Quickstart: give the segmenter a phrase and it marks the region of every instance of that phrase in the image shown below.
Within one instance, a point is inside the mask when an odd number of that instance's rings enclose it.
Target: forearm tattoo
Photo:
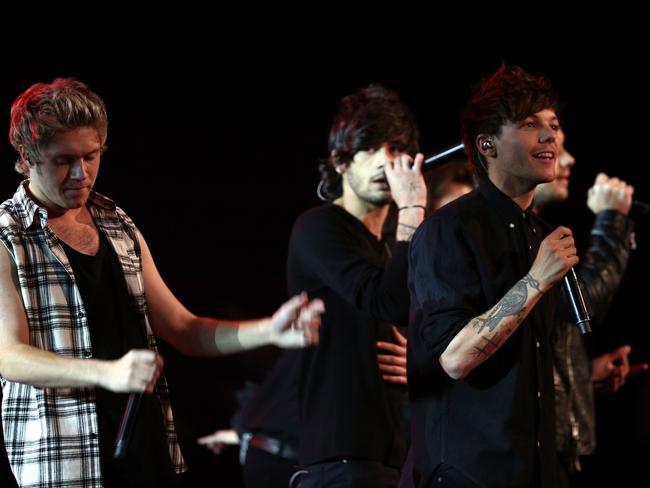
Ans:
[[[540,282],[529,273],[527,273],[522,279],[521,281],[525,284],[536,290],[541,293],[543,293],[541,289],[540,288]]]
[[[474,347],[474,356],[489,356],[498,349],[502,345],[499,341],[498,333],[494,333],[491,337],[486,335],[481,338],[485,343],[485,344]]]
[[[490,310],[482,316],[476,317],[473,325],[478,328],[477,333],[481,333],[486,327],[491,333],[503,319],[510,316],[514,316],[518,317],[517,325],[523,320],[525,308],[525,304],[528,298],[527,284],[531,284],[531,287],[539,290],[539,283],[528,274],[525,277],[515,284],[511,290]]]

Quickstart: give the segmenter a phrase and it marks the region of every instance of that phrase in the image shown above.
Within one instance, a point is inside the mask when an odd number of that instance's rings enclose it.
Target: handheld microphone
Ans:
[[[139,407],[143,393],[130,393],[118,431],[115,442],[115,447],[113,457],[116,459],[120,459],[124,457],[127,451],[128,446],[133,430]]]
[[[563,279],[564,290],[576,325],[579,327],[581,334],[585,334],[591,332],[590,319],[582,293],[574,269],[571,267]]]
[[[457,145],[444,150],[441,152],[433,155],[424,160],[422,170],[425,171],[436,168],[454,159],[462,158],[466,158],[465,148],[463,142]]]

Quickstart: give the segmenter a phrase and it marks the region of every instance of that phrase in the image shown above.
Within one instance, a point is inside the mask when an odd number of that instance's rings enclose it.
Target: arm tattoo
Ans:
[[[484,316],[480,316],[475,319],[474,326],[478,326],[478,333],[480,334],[484,328],[488,328],[492,332],[505,317],[512,316],[517,316],[521,318],[521,314],[525,308],[525,304],[528,298],[528,294],[526,282],[522,279],[514,285],[512,289]]]
[[[480,346],[474,346],[474,356],[483,356],[488,357],[499,348],[501,344],[498,340],[498,333],[494,333],[491,337],[483,336],[482,339],[487,344]]]
[[[527,285],[541,293],[543,293],[540,288],[540,284],[538,280],[533,277],[530,273],[527,273],[522,279],[523,283]]]

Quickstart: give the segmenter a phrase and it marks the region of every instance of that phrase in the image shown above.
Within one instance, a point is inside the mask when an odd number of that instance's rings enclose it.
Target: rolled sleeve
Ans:
[[[409,287],[411,294],[411,323],[409,329],[410,371],[439,375],[446,375],[439,362],[439,358],[454,337],[468,322],[479,313],[483,298],[481,281],[470,245],[465,241],[461,228],[448,220],[443,223],[434,215],[424,223],[413,239],[409,256]]]

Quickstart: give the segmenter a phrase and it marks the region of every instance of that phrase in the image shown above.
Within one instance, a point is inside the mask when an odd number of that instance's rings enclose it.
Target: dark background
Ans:
[[[586,245],[592,218],[585,204],[587,190],[600,170],[621,177],[636,186],[636,198],[650,202],[650,189],[642,175],[647,169],[648,83],[646,60],[627,45],[613,45],[595,35],[574,49],[559,49],[551,34],[538,32],[502,41],[518,49],[502,49],[494,38],[468,51],[456,36],[417,39],[418,49],[391,41],[411,35],[403,29],[382,31],[379,24],[351,44],[331,42],[340,26],[333,25],[324,43],[299,33],[279,39],[271,31],[246,44],[239,35],[208,38],[203,24],[204,37],[180,38],[171,25],[165,40],[144,37],[136,44],[97,45],[92,37],[83,40],[84,49],[59,45],[55,51],[44,45],[32,56],[18,56],[8,62],[0,86],[0,133],[7,134],[10,104],[30,84],[60,76],[77,76],[105,99],[109,114],[109,139],[96,189],[112,198],[133,218],[147,240],[162,275],[178,298],[195,313],[234,319],[270,314],[286,297],[284,270],[287,240],[293,220],[303,210],[316,204],[317,163],[326,153],[327,132],[339,98],[374,81],[397,90],[418,117],[423,153],[431,154],[460,141],[457,119],[473,85],[505,61],[551,78],[564,101],[563,121],[568,147],[578,160],[571,181],[571,197],[559,222],[574,228],[581,249]],[[237,486],[236,452],[230,451],[217,458],[194,444],[194,438],[227,426],[235,405],[234,392],[246,378],[261,379],[275,353],[270,349],[219,359],[189,359],[165,349],[166,367],[183,447],[196,485],[208,479],[221,486]],[[648,321],[645,309],[649,240],[647,216],[637,218],[638,245],[624,285],[611,312],[608,333],[599,336],[599,349],[608,350],[622,343],[632,343],[634,362],[650,360]],[[646,419],[649,385],[643,374],[630,381],[614,403],[617,410],[598,420],[624,436],[624,445],[647,445],[650,431]],[[0,178],[0,197],[10,198],[21,178],[11,170],[15,155],[5,135],[0,148],[4,169]],[[225,18],[213,26],[216,31],[229,21]]]

